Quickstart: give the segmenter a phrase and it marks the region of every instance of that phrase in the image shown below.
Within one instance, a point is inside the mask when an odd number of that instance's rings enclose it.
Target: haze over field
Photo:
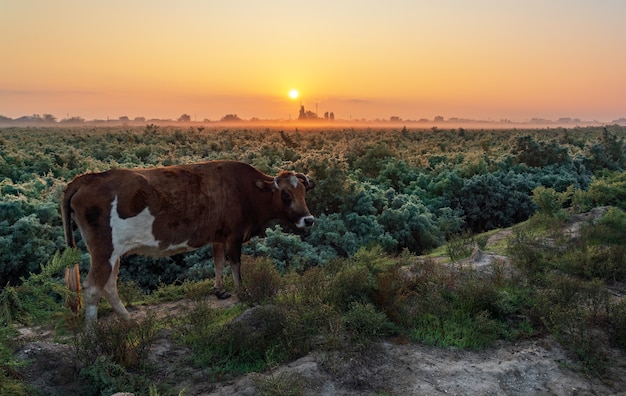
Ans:
[[[175,119],[186,113],[194,120],[218,120],[226,114],[237,114],[241,119],[286,120],[298,118],[300,105],[322,117],[327,111],[342,120],[401,118],[411,120],[458,117],[471,119],[527,121],[535,117],[555,120],[564,117],[583,120],[606,122],[626,117],[626,29],[626,2],[618,0],[478,1],[449,0],[429,2],[407,0],[361,1],[356,0],[303,2],[276,0],[256,1],[115,1],[101,2],[0,0],[0,115],[12,118],[35,114],[51,114],[58,118],[117,119],[122,116]]]

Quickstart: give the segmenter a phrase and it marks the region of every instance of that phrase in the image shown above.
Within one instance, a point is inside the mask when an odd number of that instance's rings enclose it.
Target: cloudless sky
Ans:
[[[340,119],[387,119],[393,115],[406,119],[442,117],[525,121],[533,117],[553,119],[567,117],[609,122],[626,115],[626,1],[620,0],[383,0],[263,0],[187,0],[178,2],[163,0],[111,0],[107,1],[61,0],[0,0],[0,114],[12,118],[35,114],[51,114],[60,119],[72,115],[94,120],[119,117],[176,118],[186,112],[193,120],[216,119],[235,112],[240,118],[282,119],[297,118],[300,102],[309,110],[331,111]],[[301,96],[294,101],[288,95],[290,89],[297,89]]]

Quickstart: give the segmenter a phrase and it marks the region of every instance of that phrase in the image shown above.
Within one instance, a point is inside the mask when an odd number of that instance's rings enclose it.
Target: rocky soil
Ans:
[[[366,350],[349,352],[315,351],[297,360],[264,373],[253,373],[231,380],[215,383],[209,382],[203,370],[193,368],[187,361],[191,351],[173,342],[171,332],[163,329],[149,351],[149,361],[155,365],[160,376],[179,379],[178,386],[185,396],[206,395],[248,395],[273,394],[272,390],[287,386],[303,390],[306,395],[607,395],[626,394],[626,362],[614,367],[613,382],[605,382],[585,376],[577,367],[577,363],[560,345],[549,338],[534,339],[516,343],[501,343],[489,349],[478,351],[447,349],[409,343],[393,338],[373,345]],[[35,339],[50,339],[50,334],[24,329],[22,338],[26,341],[17,353],[19,358],[32,361],[21,373],[26,381],[47,394],[73,394],[80,388],[80,382],[75,378],[76,368],[71,345]],[[162,306],[142,307],[134,312],[138,318],[148,309],[172,312],[175,308],[168,303]],[[215,305],[233,303],[214,300]]]

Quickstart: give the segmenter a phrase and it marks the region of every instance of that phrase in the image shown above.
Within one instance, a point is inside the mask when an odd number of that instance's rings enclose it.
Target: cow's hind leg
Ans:
[[[215,271],[215,294],[218,299],[225,299],[231,297],[231,294],[225,291],[224,287],[223,276],[223,271],[225,267],[225,245],[222,243],[212,243],[213,258]]]
[[[111,306],[114,312],[123,319],[127,321],[131,321],[131,317],[127,310],[121,301],[118,294],[117,285],[120,263],[120,259],[118,258],[115,263],[109,277],[104,286],[102,290],[104,296]]]
[[[91,256],[91,260],[90,269],[83,283],[83,292],[85,308],[85,321],[87,327],[92,324],[97,320],[98,313],[97,309],[102,295],[103,289],[107,281],[110,277],[112,270],[107,258],[97,257]]]

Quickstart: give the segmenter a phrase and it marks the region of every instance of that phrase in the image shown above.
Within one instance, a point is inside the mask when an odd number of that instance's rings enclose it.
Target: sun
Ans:
[[[292,99],[297,99],[299,97],[299,93],[298,90],[294,89],[291,89],[289,92],[289,97]]]

